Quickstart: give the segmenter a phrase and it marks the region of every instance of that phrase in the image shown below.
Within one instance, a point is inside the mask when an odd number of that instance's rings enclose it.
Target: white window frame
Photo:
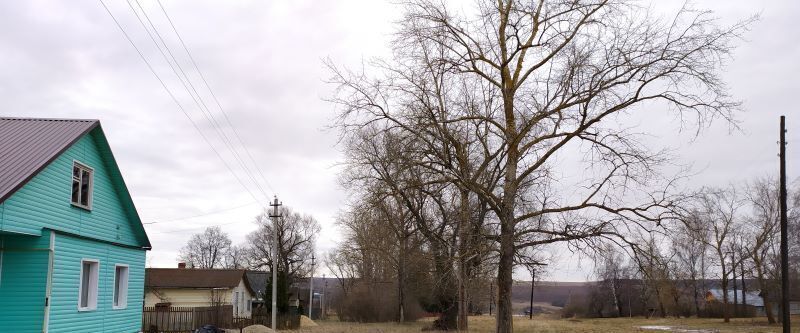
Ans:
[[[130,272],[129,265],[125,264],[115,264],[114,269],[114,281],[112,293],[112,309],[123,309],[127,308],[128,302],[128,289]],[[124,267],[124,278],[119,286],[120,291],[122,291],[120,294],[119,302],[117,302],[117,279],[120,277],[116,274],[119,267]]]
[[[78,311],[93,311],[97,309],[99,290],[100,261],[96,259],[84,259],[81,260],[80,273],[78,282],[79,286],[78,291]],[[89,290],[87,294],[88,299],[86,307],[82,307],[83,284],[84,274],[88,274],[91,273],[95,273],[91,275],[90,274],[88,284]],[[91,263],[95,269],[91,272],[84,272],[84,263]]]
[[[234,308],[234,313],[237,317],[239,314],[239,298],[240,296],[239,291],[234,291],[234,298],[233,302]]]
[[[70,201],[73,206],[79,207],[88,210],[92,211],[93,199],[94,171],[94,169],[83,163],[77,160],[73,160],[73,165],[70,171]],[[72,201],[72,185],[75,180],[74,175],[74,171],[75,167],[82,169],[89,172],[88,195],[87,205],[82,205],[80,202],[80,186],[79,189],[79,195],[78,202]],[[80,185],[80,179],[79,182]]]

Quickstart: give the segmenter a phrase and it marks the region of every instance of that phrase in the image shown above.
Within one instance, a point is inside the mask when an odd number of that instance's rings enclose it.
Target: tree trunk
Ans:
[[[471,238],[470,233],[470,219],[469,190],[461,188],[460,193],[460,209],[461,215],[459,221],[459,253],[458,258],[459,268],[458,289],[457,294],[458,308],[457,331],[468,331],[468,298],[466,284],[469,278],[468,269],[469,262],[468,259]]]
[[[405,270],[408,238],[406,234],[404,234],[402,240],[401,253],[399,254],[398,277],[398,322],[403,323],[405,320]]]
[[[767,318],[769,324],[775,324],[776,320],[773,314],[772,310],[772,305],[771,301],[768,296],[768,288],[766,287],[768,282],[763,271],[762,262],[758,260],[757,254],[754,258],[755,265],[757,277],[761,291],[761,295],[763,300]]]
[[[746,293],[747,289],[746,285],[745,276],[744,261],[742,261],[740,265],[741,271],[740,277],[741,281],[741,292],[743,308],[745,313],[743,315],[747,316],[746,312],[747,310],[747,304]]]
[[[512,275],[513,271],[513,260],[514,254],[513,233],[501,233],[500,256],[498,266],[498,276],[497,280],[498,288],[498,295],[496,321],[497,333],[513,333],[513,316],[511,300],[512,295],[513,279]],[[507,229],[505,222],[501,229]]]
[[[729,299],[727,292],[728,290],[728,283],[727,272],[723,264],[722,285],[721,283],[722,288],[723,298],[723,316],[725,324],[730,322]]]
[[[455,286],[453,284],[455,277],[450,259],[446,252],[437,244],[432,245],[432,251],[434,255],[434,272],[436,275],[436,281],[441,281],[437,285],[436,292],[436,298],[440,312],[440,317],[433,323],[433,329],[438,330],[451,330],[457,328],[457,323],[458,311]]]
[[[612,279],[612,291],[614,298],[614,304],[617,310],[617,317],[621,317],[623,314],[623,307],[620,297],[621,299],[621,293],[619,289],[618,283],[619,283],[617,278],[616,277]]]
[[[697,281],[695,277],[692,278],[693,290],[693,296],[695,308],[695,316],[700,317],[700,311],[699,294],[697,285]]]
[[[498,217],[500,221],[500,241],[498,269],[498,296],[496,328],[496,333],[513,333],[513,311],[511,302],[513,282],[513,263],[515,252],[515,206],[518,188],[518,177],[517,170],[520,157],[518,148],[517,131],[514,109],[514,89],[508,66],[501,69],[503,85],[503,103],[505,123],[505,136],[508,143],[507,154],[507,160],[504,178],[501,213]],[[503,28],[499,33],[504,34]]]
[[[660,314],[661,317],[664,318],[666,317],[666,312],[662,295],[661,294],[661,287],[657,286],[653,289],[655,289],[656,295],[658,302]]]
[[[734,316],[732,317],[736,318],[739,317],[738,295],[737,284],[736,266],[734,261],[732,259],[732,271],[733,277],[732,275],[734,303],[733,304]]]

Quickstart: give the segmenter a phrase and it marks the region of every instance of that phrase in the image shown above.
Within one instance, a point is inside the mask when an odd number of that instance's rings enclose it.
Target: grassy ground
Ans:
[[[596,319],[559,319],[542,316],[538,316],[531,320],[526,317],[515,318],[515,333],[522,333],[532,332],[541,333],[551,333],[574,332],[584,333],[639,332],[677,332],[690,333],[731,332],[752,333],[781,332],[780,326],[768,326],[766,320],[756,319],[736,319],[726,325],[721,319],[686,318],[680,319],[674,318],[660,319],[630,318]],[[429,324],[429,320],[422,320],[418,322],[404,324],[388,323],[370,323],[364,324],[333,321],[318,321],[319,327],[307,328],[295,332],[311,333],[401,333],[420,332],[422,328]],[[488,316],[470,317],[470,332],[484,332],[488,333],[494,331],[494,318]],[[667,326],[671,329],[657,330],[651,330],[640,328],[643,326]],[[793,317],[793,323],[800,323],[800,317]],[[791,331],[800,333],[800,327],[795,327]]]

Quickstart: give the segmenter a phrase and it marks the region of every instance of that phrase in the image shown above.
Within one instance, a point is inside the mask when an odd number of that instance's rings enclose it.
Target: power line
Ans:
[[[224,132],[219,125],[200,95],[194,87],[189,77],[183,69],[151,20],[137,0],[137,4],[141,10],[143,15],[156,35],[163,45],[163,49],[133,6],[129,0],[127,2],[131,10],[161,54],[164,59],[177,77],[202,114],[210,123],[222,140],[225,145],[231,152],[234,158],[244,170],[245,174],[267,200],[269,197],[243,162],[236,150],[232,145]],[[170,61],[171,56],[172,62]]]
[[[200,69],[195,60],[173,22],[167,13],[160,0],[156,0],[169,23],[187,54],[191,62],[213,98],[228,124],[238,141],[245,151],[250,161],[258,173],[269,189],[275,192],[270,183],[263,174],[255,160],[236,129],[231,122],[225,110],[222,106],[219,100]]]
[[[223,157],[211,143],[196,123],[191,117],[162,79],[154,69],[141,51],[136,45],[116,18],[106,5],[103,0],[99,0],[101,4],[123,34],[126,39],[133,47],[151,72],[159,82],[164,90],[166,91],[173,101],[187,118],[203,139],[209,146],[235,178],[246,190],[254,200],[259,201],[259,200],[242,181],[229,165]]]
[[[153,36],[129,0],[128,5],[150,37],[175,74],[179,79],[187,92],[198,107],[203,115],[210,123],[222,140],[225,145],[230,151],[245,173],[266,199],[270,198],[255,178],[253,174],[226,133],[209,108],[187,74],[184,70],[166,42],[138,0],[135,1],[149,25],[161,43],[160,45]],[[234,127],[229,124],[232,130],[236,133]],[[166,52],[165,54],[161,48],[162,44]],[[168,53],[172,61],[171,63],[167,57]],[[176,66],[171,66],[173,61]],[[174,67],[178,68],[177,72]],[[245,149],[247,148],[242,144]]]
[[[218,224],[200,226],[188,228],[175,230],[161,231],[148,232],[148,234],[166,234],[177,233],[195,230],[203,229],[213,227],[217,227],[229,225],[236,224],[251,222],[253,221],[235,221],[237,222],[233,222]]]
[[[214,211],[204,213],[185,217],[169,219],[143,223],[143,224],[148,225],[170,222],[185,220],[190,219],[207,216],[213,215],[249,206],[258,203],[257,201],[253,201],[246,204]]]

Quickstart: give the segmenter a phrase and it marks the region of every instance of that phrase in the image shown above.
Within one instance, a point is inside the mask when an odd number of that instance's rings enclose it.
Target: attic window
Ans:
[[[91,210],[92,198],[93,174],[93,170],[87,166],[76,161],[73,163],[72,184],[71,203],[76,206],[89,210]]]

